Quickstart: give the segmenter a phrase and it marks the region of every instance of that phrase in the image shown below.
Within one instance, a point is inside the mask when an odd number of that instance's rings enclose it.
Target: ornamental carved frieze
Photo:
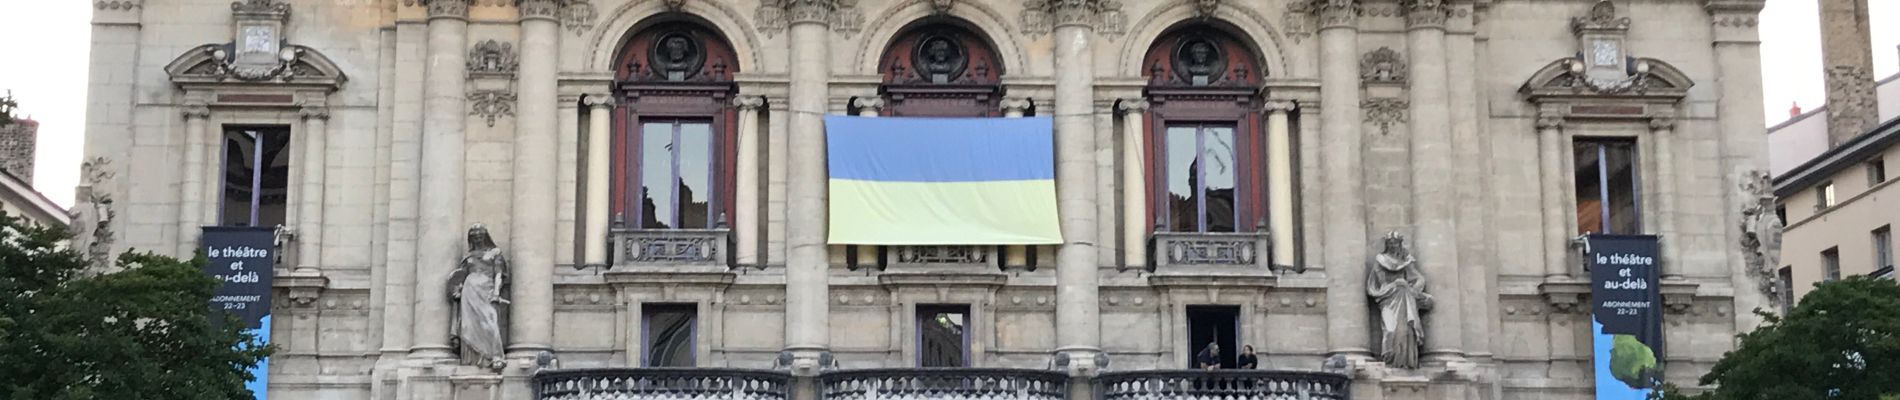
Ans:
[[[130,10],[142,6],[142,0],[97,0],[95,3],[95,9],[109,11]]]
[[[471,108],[469,115],[482,117],[488,127],[494,127],[498,119],[502,117],[513,117],[517,94],[511,89],[482,89],[471,91],[466,98]]]
[[[1364,116],[1364,121],[1379,126],[1381,135],[1389,135],[1393,125],[1408,122],[1409,101],[1403,99],[1395,98],[1376,97],[1363,100],[1361,106]]]
[[[797,23],[817,23],[826,24],[835,32],[851,35],[855,34],[861,29],[863,22],[862,13],[856,8],[856,0],[764,0],[755,11],[755,18],[761,32],[771,37]]]
[[[622,231],[615,231],[610,238],[615,247],[615,269],[624,269],[658,265],[729,266],[726,248],[729,241],[729,232],[722,229],[707,230]]]
[[[466,70],[472,77],[487,76],[512,76],[517,72],[519,64],[518,55],[511,44],[494,40],[486,40],[478,43],[469,50],[466,62]]]
[[[525,19],[537,18],[542,19],[551,19],[558,20],[562,17],[561,13],[562,9],[562,0],[516,0],[516,6],[518,10],[520,18]]]
[[[598,16],[598,12],[591,0],[565,0],[565,5],[561,12],[561,21],[570,31],[577,35],[581,35],[592,28]]]
[[[1034,35],[1052,32],[1055,27],[1073,25],[1091,27],[1098,33],[1108,35],[1118,35],[1124,33],[1127,17],[1124,13],[1120,2],[1115,0],[1026,0],[1021,16],[1022,29],[1024,33]]]
[[[898,264],[988,264],[990,259],[990,252],[978,246],[897,246],[893,248],[896,254],[894,262]]]
[[[429,17],[466,17],[468,14],[468,9],[470,0],[410,0],[413,1],[419,1],[421,5],[425,6]]]
[[[1408,68],[1402,55],[1389,47],[1384,46],[1363,55],[1360,61],[1360,68],[1362,75],[1362,81],[1366,83],[1402,83],[1407,80]]]

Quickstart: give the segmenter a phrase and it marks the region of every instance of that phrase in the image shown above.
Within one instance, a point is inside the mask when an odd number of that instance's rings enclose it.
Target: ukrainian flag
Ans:
[[[1051,118],[873,118],[830,116],[826,117],[829,178],[829,207],[830,221],[828,243],[862,245],[1001,245],[1060,244],[1061,240],[1056,206]]]

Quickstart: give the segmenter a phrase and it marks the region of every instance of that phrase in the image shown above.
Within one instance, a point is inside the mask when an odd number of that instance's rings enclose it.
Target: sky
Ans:
[[[18,112],[40,121],[35,187],[63,207],[72,204],[83,143],[90,26],[90,0],[0,0],[0,40],[5,40],[5,54],[0,56],[0,91],[10,90],[20,105]],[[1815,0],[1769,0],[1761,15],[1761,46],[1764,100],[1763,111],[1770,126],[1788,118],[1790,105],[1797,104],[1808,111],[1823,104],[1825,98],[1820,58],[1817,6]],[[1885,78],[1900,69],[1900,24],[1875,23],[1871,26],[1876,77]],[[1900,21],[1900,0],[1869,0],[1872,21]]]

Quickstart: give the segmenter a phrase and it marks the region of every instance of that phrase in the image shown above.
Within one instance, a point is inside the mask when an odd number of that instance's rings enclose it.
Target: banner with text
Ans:
[[[268,227],[203,227],[202,246],[208,261],[204,266],[204,272],[222,282],[209,302],[212,310],[232,313],[257,340],[260,345],[270,343],[271,293],[275,255],[275,229]],[[246,385],[259,400],[266,399],[268,358],[252,368],[253,380]]]
[[[1659,239],[1652,235],[1606,235],[1595,234],[1586,236],[1585,254],[1591,277],[1593,364],[1595,372],[1596,400],[1644,400],[1660,386],[1662,375],[1663,343],[1661,301],[1659,282]]]

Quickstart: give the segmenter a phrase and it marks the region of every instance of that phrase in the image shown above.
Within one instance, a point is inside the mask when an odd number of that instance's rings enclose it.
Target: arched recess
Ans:
[[[602,22],[583,35],[588,39],[582,43],[593,43],[584,64],[587,71],[615,71],[620,68],[617,64],[623,51],[631,40],[633,34],[644,31],[656,24],[677,21],[689,21],[716,32],[729,33],[735,36],[721,36],[735,56],[732,60],[736,70],[757,71],[761,59],[757,29],[750,23],[750,13],[743,13],[722,2],[701,1],[686,2],[677,10],[669,10],[661,1],[631,1],[603,14]]]
[[[1192,22],[1178,25],[1155,39],[1141,58],[1146,81],[1145,96],[1150,105],[1145,118],[1146,167],[1150,219],[1160,231],[1184,233],[1253,232],[1266,221],[1266,132],[1260,106],[1261,69],[1259,58],[1243,40],[1209,23]]]
[[[714,229],[733,213],[736,112],[730,101],[738,89],[732,78],[739,69],[733,48],[721,33],[694,19],[675,15],[672,19],[663,16],[628,35],[615,58],[613,92],[617,99],[613,114],[612,155],[611,222],[615,229]]]
[[[1148,65],[1139,62],[1157,40],[1183,26],[1196,25],[1219,29],[1240,40],[1240,44],[1256,57],[1255,63],[1272,76],[1285,75],[1289,70],[1288,61],[1282,51],[1287,47],[1283,36],[1269,24],[1266,18],[1253,9],[1228,5],[1220,6],[1212,17],[1206,18],[1199,17],[1193,3],[1181,2],[1170,6],[1159,7],[1135,21],[1122,43],[1120,63],[1115,72],[1123,76],[1147,75]]]
[[[867,19],[867,25],[857,49],[854,53],[853,67],[855,72],[861,74],[879,74],[880,66],[886,61],[881,57],[891,44],[868,38],[896,38],[922,23],[933,21],[952,20],[973,32],[981,33],[990,47],[996,53],[996,59],[1003,70],[1021,73],[1028,71],[1027,61],[1020,44],[1030,42],[1029,38],[1023,36],[1020,31],[1010,28],[1011,18],[985,4],[974,2],[961,1],[953,3],[945,12],[934,9],[930,0],[909,0],[897,2],[873,18]]]
[[[879,58],[878,72],[882,78],[880,93],[886,103],[884,114],[896,116],[986,117],[998,116],[997,102],[1001,94],[1000,78],[1004,71],[996,52],[987,37],[970,28],[965,21],[948,17],[937,17],[918,21],[892,40]]]

